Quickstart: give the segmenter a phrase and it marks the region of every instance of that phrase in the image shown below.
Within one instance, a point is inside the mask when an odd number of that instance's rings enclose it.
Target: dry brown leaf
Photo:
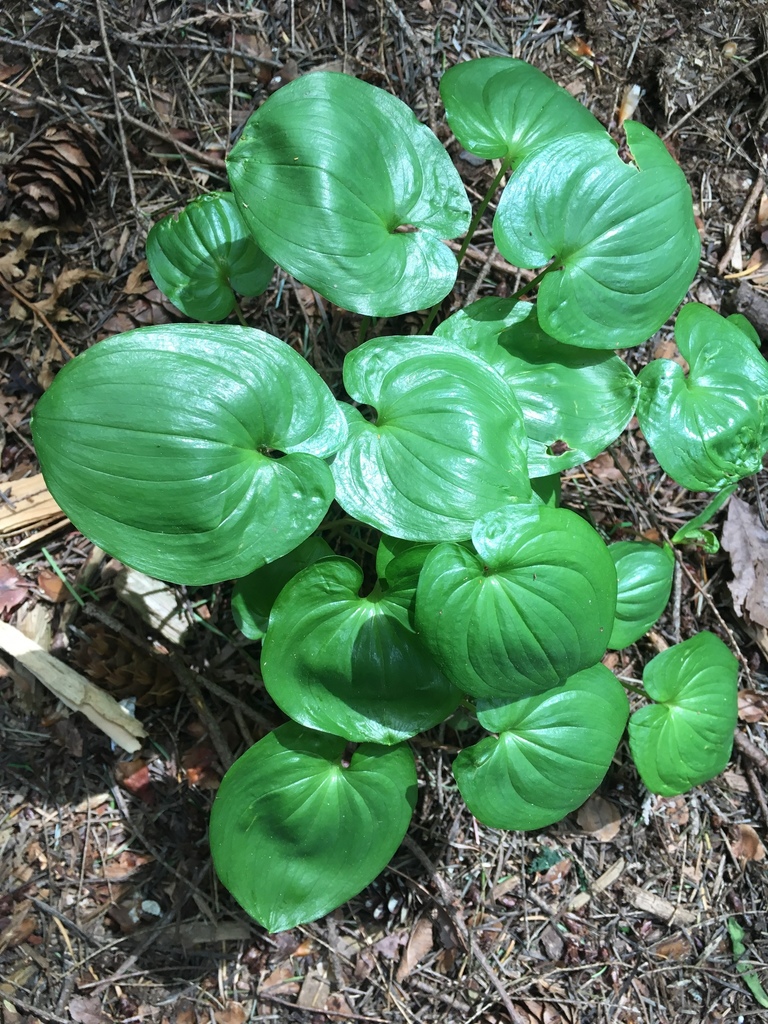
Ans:
[[[147,259],[142,259],[133,268],[129,273],[127,280],[122,290],[125,295],[137,295],[144,294],[154,287],[154,283],[149,274]]]
[[[578,824],[586,833],[594,837],[600,842],[608,842],[614,839],[621,829],[621,815],[616,805],[594,793],[579,810],[577,817]]]
[[[216,1024],[243,1024],[247,1016],[245,1008],[243,1004],[232,1001],[228,1001],[224,1009],[213,1012]]]
[[[749,690],[740,690],[738,696],[738,718],[742,721],[750,723],[756,723],[768,719],[768,695]]]
[[[6,917],[7,924],[0,931],[0,952],[17,946],[26,941],[34,932],[37,926],[37,921],[29,912],[32,906],[31,901],[27,900],[17,906],[9,921]]]
[[[71,1017],[78,1024],[110,1024],[111,1018],[103,1012],[99,998],[95,996],[83,996],[77,995],[70,998],[68,1008]]]
[[[51,226],[34,226],[19,218],[13,218],[0,222],[0,240],[7,240],[19,236],[19,241],[11,251],[0,256],[0,275],[10,280],[14,280],[25,277],[25,272],[18,266],[28,254],[32,244],[39,235],[51,230]]]
[[[59,603],[66,600],[70,593],[64,581],[55,573],[50,569],[42,569],[38,575],[37,584],[40,589],[48,600],[54,603]]]
[[[156,796],[151,784],[147,762],[141,758],[119,762],[115,765],[115,775],[119,785],[139,798],[150,807],[155,804]]]
[[[664,959],[677,960],[682,960],[690,953],[692,948],[690,943],[682,934],[662,941],[652,948],[652,952],[657,956]]]
[[[730,500],[727,516],[722,532],[722,546],[729,553],[734,579],[728,583],[736,613],[747,617],[751,622],[768,628],[768,531],[762,526],[757,511],[734,495]]]
[[[30,584],[21,577],[15,568],[5,563],[0,563],[0,614],[9,612],[18,607],[27,597],[29,593]]]
[[[260,991],[268,991],[272,994],[296,994],[299,990],[299,986],[295,979],[295,969],[288,963],[277,966],[260,985]]]
[[[73,268],[63,270],[54,280],[49,292],[44,298],[32,303],[35,310],[46,315],[53,320],[59,321],[72,318],[71,311],[59,308],[59,301],[63,294],[83,281],[95,279],[104,279],[106,275],[103,272],[88,268]]]
[[[732,844],[732,851],[735,857],[740,860],[760,862],[765,859],[766,851],[764,846],[756,831],[749,824],[737,824],[732,831],[737,835]]]
[[[396,981],[401,982],[409,975],[416,966],[433,948],[433,933],[431,920],[427,916],[423,916],[418,919],[411,932],[404,952],[396,973]]]
[[[303,981],[297,999],[297,1005],[305,1009],[322,1009],[330,994],[330,985],[325,975],[323,968],[319,965],[308,972]],[[233,1022],[233,1024],[240,1024],[240,1022]]]
[[[563,858],[550,867],[541,877],[539,881],[542,884],[558,885],[570,872],[572,868],[572,861],[568,858]]]

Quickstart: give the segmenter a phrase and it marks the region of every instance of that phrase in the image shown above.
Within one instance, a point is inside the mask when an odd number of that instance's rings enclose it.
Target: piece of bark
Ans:
[[[115,743],[128,752],[135,752],[141,748],[141,739],[147,735],[142,725],[112,697],[70,667],[54,658],[12,625],[0,621],[0,649],[14,658],[68,707],[83,714]]]
[[[685,909],[675,905],[664,898],[637,886],[625,883],[624,890],[628,902],[637,909],[650,914],[670,924],[687,926],[694,924],[696,920],[696,915]]]
[[[723,314],[738,313],[743,315],[752,323],[763,342],[768,342],[768,294],[743,280],[735,289],[726,293],[723,299]]]

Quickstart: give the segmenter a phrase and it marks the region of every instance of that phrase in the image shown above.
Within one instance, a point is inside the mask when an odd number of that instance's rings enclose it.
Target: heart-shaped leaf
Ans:
[[[338,305],[365,315],[390,316],[427,307],[442,299],[452,289],[457,271],[457,260],[443,241],[465,233],[471,211],[461,179],[437,137],[400,100],[383,90],[344,74],[318,72],[302,76],[273,94],[250,119],[228,159],[228,173],[243,216],[260,247],[287,271]]]
[[[550,335],[563,343],[589,348],[610,349],[628,347],[645,341],[664,323],[684,297],[698,266],[701,242],[694,222],[690,189],[683,174],[660,139],[640,123],[625,122],[626,136],[635,164],[624,164],[610,138],[596,134],[569,136],[553,142],[522,162],[502,195],[493,224],[496,244],[506,258],[519,267],[542,267],[552,262],[552,271],[541,280],[537,302],[540,325]]]
[[[458,544],[439,544],[427,557],[418,584],[416,599],[416,627],[455,686],[475,696],[510,701],[561,685],[567,678],[598,661],[605,652],[614,617],[616,597],[616,571],[605,544],[593,528],[572,511],[539,506],[511,506],[485,516],[476,523],[472,537],[477,554]]]
[[[359,411],[345,405],[350,437],[332,463],[337,502],[351,515],[393,536],[413,540],[469,539],[474,521],[488,511],[515,500],[530,501],[531,490],[524,451],[525,440],[523,418],[518,403],[500,375],[482,359],[452,340],[413,336],[373,339],[346,355],[343,380],[348,393],[359,403],[371,406],[377,413],[376,422],[366,421]]]
[[[585,107],[538,69],[521,60],[505,57],[489,57],[462,62],[449,69],[440,80],[440,91],[451,130],[465,149],[486,159],[502,159],[516,163],[550,143],[569,135],[594,132],[606,136],[605,129]]]
[[[608,550],[615,564],[618,582],[618,589],[615,619],[608,644],[609,649],[619,650],[633,643],[645,634],[661,615],[669,599],[672,583],[675,561],[671,548],[644,541],[623,541],[609,545]]]
[[[449,683],[409,625],[408,607],[412,590],[379,585],[367,598],[358,596],[364,578],[361,568],[346,558],[326,559],[302,571],[286,585],[274,605],[262,653],[261,667],[265,686],[279,707],[291,718],[308,727],[338,735],[355,742],[368,741],[391,745],[438,724],[456,709],[461,694]]]
[[[641,387],[637,413],[641,428],[662,468],[679,484],[692,490],[717,491],[760,469],[763,455],[768,448],[768,364],[745,332],[702,304],[692,303],[683,307],[676,321],[675,336],[680,352],[690,365],[688,375],[677,362],[665,359],[655,359],[643,369],[638,377]]]
[[[650,698],[658,702],[641,708],[632,715],[629,724],[630,749],[644,783],[653,792],[666,796],[677,795],[716,776],[725,768],[730,757],[737,718],[737,660],[722,641],[711,632],[703,632],[662,652],[647,664],[643,674],[644,686]]]
[[[225,775],[212,809],[210,831],[212,856],[218,876],[240,905],[272,933],[320,918],[363,889],[383,870],[405,835],[415,803],[417,782],[413,756],[407,746],[387,748],[365,743],[355,751],[347,768],[342,761],[346,741],[288,723],[275,730],[248,750]]]
[[[157,286],[186,315],[196,320],[217,321],[224,319],[236,307],[234,292],[249,296],[256,296],[266,289],[272,277],[274,262],[262,252],[251,237],[238,209],[233,194],[228,192],[213,192],[195,199],[176,216],[165,217],[153,226],[147,238],[146,251],[149,270]]]
[[[253,640],[260,640],[266,635],[270,613],[277,596],[290,579],[303,569],[325,557],[332,557],[334,553],[329,544],[320,537],[313,536],[308,538],[291,552],[236,581],[232,590],[231,607],[236,625],[244,635]]]
[[[435,335],[459,341],[491,363],[504,377],[522,408],[528,440],[528,464],[531,477],[547,476],[576,466],[595,457],[623,431],[634,413],[639,389],[635,376],[623,361],[613,353],[559,344],[539,326],[536,307],[530,303],[489,297],[481,299],[445,320],[435,331]]]
[[[49,489],[76,527],[97,544],[126,563],[160,579],[195,585],[239,577],[293,549],[316,529],[334,497],[333,480],[325,461],[345,439],[345,424],[331,393],[318,374],[289,346],[264,332],[233,326],[172,325],[135,330],[98,344],[65,365],[35,409],[32,428],[39,459]]]
[[[546,827],[581,805],[599,785],[608,769],[623,732],[630,707],[621,686],[609,670],[599,663],[572,676],[565,684],[539,696],[530,697],[497,707],[478,706],[478,718],[484,727],[500,733],[460,752],[452,767],[459,789],[471,812],[486,825],[497,828],[528,830]]]

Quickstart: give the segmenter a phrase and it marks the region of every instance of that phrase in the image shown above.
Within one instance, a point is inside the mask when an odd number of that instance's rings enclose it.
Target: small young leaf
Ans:
[[[264,291],[270,282],[275,263],[261,251],[250,235],[232,194],[228,192],[213,192],[193,200],[176,216],[170,215],[155,224],[147,236],[146,251],[149,270],[157,286],[187,316],[200,321],[218,321],[224,319],[235,307],[234,291],[246,296],[255,296]]]
[[[410,626],[408,611],[412,589],[377,588],[367,597],[357,596],[363,581],[362,569],[346,558],[325,559],[301,572],[285,586],[275,603],[263,647],[261,665],[265,686],[276,703],[289,717],[310,728],[328,732],[354,742],[397,743],[439,723],[455,710],[462,695],[449,683]]]
[[[316,529],[334,498],[333,478],[325,462],[345,439],[346,426],[328,387],[306,361],[288,345],[263,332],[235,326],[172,325],[135,330],[97,344],[66,365],[36,407],[31,427],[41,467],[51,493],[78,529],[121,561],[161,579],[193,585],[240,577],[292,550]]]
[[[435,331],[435,335],[460,342],[485,359],[498,370],[510,386],[523,411],[528,442],[528,464],[531,477],[547,476],[577,466],[597,456],[624,430],[635,410],[639,389],[635,376],[623,361],[613,353],[561,344],[548,335],[539,324],[536,306],[510,299],[483,298],[445,320]]]
[[[692,303],[683,307],[676,321],[675,336],[678,346],[690,369],[687,375],[678,363],[664,359],[653,360],[639,374],[641,389],[637,412],[640,426],[661,466],[676,482],[692,490],[718,491],[759,470],[768,444],[768,365],[745,332],[703,304]]]
[[[461,345],[446,339],[415,336],[404,338],[390,337],[371,340],[348,354],[343,367],[346,391],[357,401],[376,409],[376,422],[367,422],[357,409],[345,405],[350,437],[331,465],[336,485],[336,500],[350,515],[395,537],[417,541],[468,540],[474,523],[482,514],[512,501],[530,501],[531,491],[524,449],[525,439],[522,413],[516,399],[496,370]]]
[[[664,323],[684,297],[699,264],[700,242],[693,216],[691,195],[687,180],[660,139],[642,124],[625,122],[626,136],[635,164],[624,164],[610,138],[597,134],[562,137],[523,161],[502,195],[494,221],[494,236],[500,252],[516,266],[534,268],[552,263],[552,271],[541,281],[537,301],[539,320],[544,331],[563,343],[588,348],[610,349],[628,347],[643,342]]]
[[[521,60],[504,57],[488,57],[459,63],[445,73],[440,82],[440,90],[450,128],[462,146],[471,153],[489,159],[507,159],[516,163],[555,140],[574,134],[594,132],[606,136],[605,129],[585,107],[538,69]]]
[[[615,612],[616,574],[612,560],[600,536],[574,512],[540,505],[504,507],[478,520],[472,537],[477,554],[458,544],[440,544],[428,555],[419,579],[416,598],[416,623],[421,636],[455,685],[472,696],[509,701],[561,685],[568,677],[597,662],[605,652]]]
[[[730,756],[737,719],[737,660],[722,641],[711,632],[703,632],[662,652],[648,663],[643,674],[644,686],[650,698],[658,702],[641,708],[632,715],[629,724],[630,749],[644,783],[653,792],[666,796],[677,795],[716,776],[726,767]]]
[[[719,492],[698,515],[693,518],[677,531],[671,539],[672,544],[678,545],[688,543],[699,545],[708,554],[716,554],[720,547],[719,541],[713,532],[704,528],[716,514],[727,502],[738,487],[738,483],[732,483]]]
[[[457,260],[443,241],[465,233],[470,219],[470,206],[460,178],[442,144],[403,102],[385,91],[343,73],[317,72],[302,76],[273,94],[251,117],[228,159],[228,172],[241,212],[257,242],[280,266],[336,304],[361,314],[387,317],[427,307],[441,300],[452,288],[457,274]]]
[[[225,775],[212,809],[210,832],[212,857],[218,876],[240,905],[272,933],[320,918],[363,889],[383,870],[405,835],[415,803],[417,781],[412,752],[404,745],[389,749],[365,743],[355,751],[347,768],[341,763],[346,741],[288,723],[275,730],[248,750]]]
[[[671,591],[675,560],[671,548],[644,541],[623,541],[609,545],[608,550],[615,564],[618,581],[618,590],[615,620],[608,644],[609,649],[619,650],[633,643],[645,634],[661,615],[669,599]]]
[[[298,572],[323,558],[332,557],[334,553],[329,544],[320,537],[314,536],[308,538],[291,552],[236,581],[233,588],[231,603],[233,617],[238,629],[251,640],[262,640],[267,630],[270,613],[275,600],[283,588]]]
[[[488,737],[459,754],[452,767],[461,793],[472,813],[489,827],[528,830],[542,828],[557,821],[582,804],[599,785],[608,769],[627,722],[629,704],[621,686],[609,670],[599,663],[570,677],[563,685],[538,696],[525,698],[505,705],[492,706],[483,701],[478,704],[478,719],[485,728],[499,733],[499,737]]]

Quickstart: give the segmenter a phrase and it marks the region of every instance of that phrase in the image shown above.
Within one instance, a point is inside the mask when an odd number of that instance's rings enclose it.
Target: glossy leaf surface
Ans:
[[[675,326],[675,337],[681,353],[690,366],[687,376],[679,364],[671,360],[657,359],[648,364],[639,375],[641,390],[637,413],[641,428],[662,468],[678,483],[692,490],[717,491],[760,469],[764,452],[768,449],[768,364],[745,332],[702,304],[692,303],[682,308]]]
[[[452,767],[461,793],[472,813],[485,824],[497,828],[528,830],[542,828],[557,821],[584,802],[604,778],[624,730],[630,708],[622,687],[608,669],[599,663],[570,677],[565,684],[540,695],[495,708],[478,705],[478,718],[485,728],[500,733],[460,752]]]
[[[457,271],[457,260],[443,241],[466,232],[471,209],[461,180],[442,144],[403,102],[383,90],[344,74],[318,72],[301,76],[272,95],[250,119],[228,159],[229,178],[247,224],[262,249],[287,271],[338,305],[365,315],[390,316],[431,306],[452,289]]]
[[[66,365],[37,405],[32,426],[38,456],[49,489],[76,527],[94,542],[119,559],[158,578],[186,584],[201,584],[239,577],[295,548],[319,525],[333,498],[333,480],[325,461],[345,439],[345,424],[327,387],[317,373],[289,346],[264,332],[233,326],[176,325],[139,329],[97,344]],[[269,452],[285,452],[282,458],[271,458]]]
[[[610,138],[597,135],[570,136],[554,142],[521,163],[501,197],[494,221],[494,236],[500,252],[515,265],[529,268],[544,267],[552,261],[553,269],[540,283],[537,304],[541,328],[562,343],[595,349],[622,348],[642,343],[664,323],[684,297],[699,263],[700,241],[693,217],[691,193],[687,181],[661,140],[640,123],[625,122],[627,139],[635,164],[624,164]]]
[[[410,337],[373,339],[348,354],[344,364],[344,385],[353,399],[376,410],[376,422],[369,422],[352,406],[343,406],[349,423],[349,438],[332,463],[337,501],[350,515],[397,538],[426,541],[470,538],[473,522],[488,511],[513,501],[529,501],[531,493],[526,461],[523,418],[520,407],[499,373],[461,345],[443,338]]]
[[[270,613],[275,600],[282,589],[298,572],[323,558],[334,556],[334,552],[324,539],[312,535],[291,552],[236,581],[232,590],[231,607],[236,625],[244,635],[253,640],[260,640],[266,635]]]
[[[477,697],[510,701],[560,685],[570,676],[600,660],[606,649],[615,613],[616,577],[613,562],[600,536],[574,512],[538,505],[508,507],[481,518],[476,525],[472,537],[477,555],[458,544],[441,544],[428,556],[419,579],[416,600],[416,626],[448,676],[460,689]]]
[[[240,905],[272,933],[320,918],[363,889],[387,865],[407,830],[416,796],[416,775],[413,756],[407,747],[385,748],[368,743],[356,749],[347,768],[341,764],[346,741],[287,723],[251,747],[225,775],[212,809],[210,831],[211,851],[218,876]]]
[[[233,292],[254,297],[264,291],[270,282],[275,263],[261,251],[250,235],[232,194],[228,192],[213,192],[193,200],[177,216],[169,215],[154,225],[147,238],[146,251],[149,270],[157,286],[186,315],[199,321],[220,321],[230,314],[237,304]]]
[[[613,353],[559,344],[539,326],[536,306],[530,303],[505,299],[483,298],[445,320],[435,331],[436,335],[459,341],[493,365],[504,377],[522,408],[528,440],[528,463],[531,477],[548,476],[576,466],[595,457],[623,431],[634,413],[639,389],[635,376],[623,361]]]
[[[369,741],[391,745],[438,724],[456,709],[460,697],[411,628],[408,612],[412,589],[379,586],[367,597],[358,596],[363,580],[362,570],[349,559],[333,558],[307,568],[286,585],[274,605],[263,648],[261,666],[265,687],[281,709],[291,718],[305,726],[338,735],[355,742]]]
[[[606,135],[605,129],[585,107],[538,69],[519,59],[503,57],[488,57],[460,63],[449,69],[440,80],[440,91],[451,130],[465,149],[486,159],[507,159],[515,163],[563,136],[591,132]]]
[[[644,783],[653,792],[666,796],[677,795],[716,776],[726,767],[730,756],[737,719],[737,661],[726,645],[712,633],[703,632],[662,652],[648,663],[643,674],[644,689],[655,703],[641,708],[632,715],[629,724],[630,749]]]
[[[675,561],[671,548],[667,546],[662,547],[646,541],[621,541],[608,546],[608,550],[615,564],[618,582],[616,614],[608,645],[611,649],[619,650],[635,642],[657,621],[667,604],[671,592]]]

